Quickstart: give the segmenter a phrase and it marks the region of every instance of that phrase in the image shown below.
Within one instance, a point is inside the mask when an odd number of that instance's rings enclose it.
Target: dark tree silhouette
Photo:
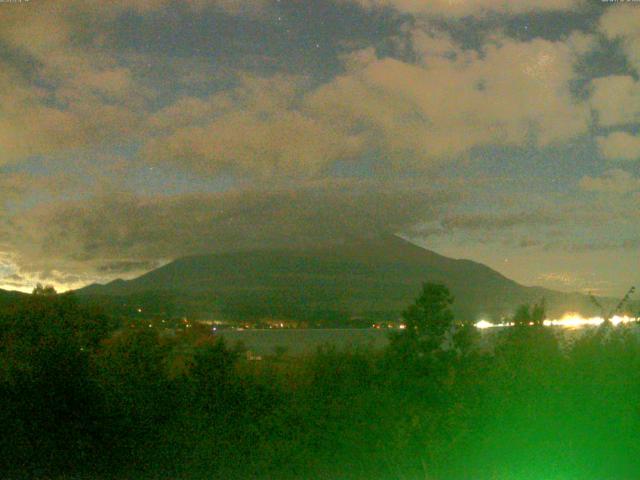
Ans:
[[[517,308],[512,320],[515,326],[527,326],[531,321],[531,317],[530,306],[527,304],[523,304]]]
[[[546,317],[546,300],[543,298],[541,301],[533,305],[531,312],[531,321],[534,325],[539,326],[543,325],[544,321]]]
[[[450,330],[453,324],[454,317],[450,308],[453,302],[453,298],[446,286],[440,284],[430,283],[424,283],[421,295],[416,300],[403,314],[406,326],[406,330],[410,335],[414,335],[421,340],[425,342],[432,348],[436,348],[441,345],[443,339],[446,332]]]
[[[44,286],[40,283],[38,283],[32,292],[32,295],[39,296],[52,296],[57,295],[57,293],[55,289],[52,285],[48,285]]]
[[[402,317],[405,327],[400,333],[391,337],[392,349],[404,357],[416,355],[420,357],[432,354],[439,350],[445,350],[454,348],[454,317],[451,307],[454,300],[447,287],[441,284],[433,283],[424,283],[421,293],[412,305],[403,312]]]
[[[528,326],[530,325],[539,326],[543,325],[546,315],[546,302],[544,298],[540,301],[532,306],[528,304],[523,304],[518,307],[512,319],[515,326]]]

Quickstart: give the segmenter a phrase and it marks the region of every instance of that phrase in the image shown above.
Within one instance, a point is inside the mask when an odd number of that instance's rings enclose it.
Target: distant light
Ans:
[[[639,318],[633,318],[626,316],[616,316],[618,315],[614,316],[609,320],[614,324],[612,325],[617,325],[620,323],[628,323],[637,322]]]
[[[404,324],[400,324],[399,328],[402,330],[406,329],[406,325]]]
[[[481,329],[496,328],[513,326],[514,324],[510,322],[502,323],[492,323],[485,320],[481,320],[474,325],[477,328]]]
[[[568,313],[558,320],[545,320],[544,324],[550,326],[576,327],[589,326],[600,326],[605,320],[601,317],[595,317],[585,318],[576,313]],[[624,324],[636,322],[638,319],[627,316],[621,316],[615,315],[609,321],[614,325]]]
[[[557,326],[567,328],[577,328],[591,326],[598,326],[604,323],[604,318],[600,317],[592,317],[586,318],[575,312],[568,312],[559,319],[547,319],[543,321],[543,326]],[[514,325],[510,322],[505,323],[493,324],[485,320],[480,320],[475,325],[476,328],[481,329],[485,329],[499,327],[506,327]],[[638,321],[639,319],[627,316],[616,316],[611,317],[610,322],[614,325],[632,323]],[[529,325],[533,325],[533,323],[529,323]]]
[[[483,329],[494,327],[494,324],[491,323],[485,320],[479,320],[475,325],[476,328]]]

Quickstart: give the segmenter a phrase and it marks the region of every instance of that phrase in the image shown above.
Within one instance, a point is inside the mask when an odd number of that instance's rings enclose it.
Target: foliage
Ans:
[[[453,326],[454,317],[451,307],[453,299],[449,291],[444,285],[431,283],[424,283],[420,294],[412,304],[401,314],[405,329],[402,332],[392,337],[393,348],[406,359],[412,356],[419,356],[430,355],[439,350],[446,347],[444,343]]]
[[[583,333],[570,343],[558,338],[557,331],[541,326],[544,303],[516,311],[520,323],[474,345],[463,350],[455,332],[464,331],[450,313],[452,299],[445,287],[426,284],[416,302],[403,315],[408,328],[390,343],[389,351],[320,349],[313,355],[293,357],[284,352],[255,362],[215,337],[169,336],[151,327],[119,327],[100,313],[80,307],[71,295],[33,295],[0,313],[0,470],[5,478],[180,479],[315,479],[426,478],[434,479],[557,478],[635,478],[640,470],[640,341],[633,326],[606,326]],[[451,338],[464,355],[446,347]]]
[[[57,295],[57,293],[54,287],[50,285],[43,286],[41,283],[38,283],[34,289],[32,293],[32,295],[37,296],[52,296]]]
[[[81,309],[73,297],[66,295],[56,295],[43,288],[43,293],[23,298],[0,314],[0,413],[4,432],[11,432],[0,439],[0,470],[9,472],[23,464],[22,473],[38,477],[41,471],[72,471],[94,453],[95,439],[96,390],[90,376],[91,353],[96,349],[100,340],[112,327],[108,318],[100,313]]]
[[[531,306],[527,304],[520,305],[517,309],[512,319],[513,324],[520,327],[532,325],[535,326],[542,326],[546,316],[546,303],[544,298],[541,301]]]

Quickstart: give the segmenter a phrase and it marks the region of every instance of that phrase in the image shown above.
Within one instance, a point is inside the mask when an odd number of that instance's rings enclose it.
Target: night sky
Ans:
[[[619,296],[640,279],[640,3],[560,0],[514,1],[490,0],[113,0],[5,1],[0,2],[0,288],[29,290],[39,281],[63,290],[119,277],[130,278],[183,255],[241,249],[301,246],[396,232],[444,255],[480,261],[522,284]]]

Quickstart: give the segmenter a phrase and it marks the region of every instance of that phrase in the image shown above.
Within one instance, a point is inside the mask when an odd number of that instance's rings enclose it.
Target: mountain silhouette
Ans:
[[[0,289],[0,307],[13,303],[19,299],[25,297],[26,294],[19,292],[13,291],[9,291]]]
[[[418,246],[395,235],[380,238],[347,242],[331,246],[291,250],[260,250],[193,256],[181,258],[132,280],[117,280],[105,285],[91,285],[76,292],[82,297],[117,303],[128,308],[141,303],[156,313],[206,317],[247,318],[276,317],[319,320],[329,318],[395,319],[417,296],[423,282],[440,282],[448,286],[455,298],[454,310],[459,317],[474,321],[481,318],[499,319],[512,313],[519,304],[535,302],[545,298],[550,314],[558,315],[569,310],[589,314],[594,313],[588,297],[575,293],[564,293],[537,287],[522,286],[479,262],[449,258]]]

